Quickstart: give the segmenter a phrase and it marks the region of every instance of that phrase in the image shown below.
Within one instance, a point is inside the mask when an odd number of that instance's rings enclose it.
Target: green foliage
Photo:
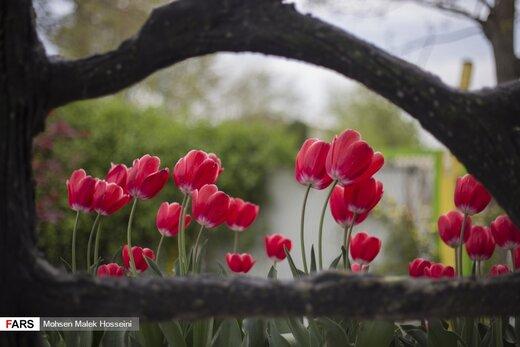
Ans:
[[[201,149],[219,154],[225,169],[218,182],[220,188],[232,196],[238,196],[259,204],[266,201],[266,179],[270,171],[282,165],[291,165],[299,144],[294,136],[286,131],[286,125],[280,122],[244,121],[237,120],[227,121],[214,125],[204,122],[187,125],[174,120],[170,114],[159,108],[140,109],[115,97],[103,100],[76,103],[58,110],[50,117],[49,122],[67,122],[79,135],[73,138],[57,138],[52,144],[52,152],[46,154],[47,158],[36,152],[36,160],[51,160],[59,170],[39,174],[36,167],[36,175],[40,176],[37,189],[38,198],[45,198],[51,190],[56,194],[57,214],[64,217],[57,221],[40,223],[40,246],[52,262],[57,263],[60,256],[68,260],[70,252],[70,241],[74,213],[67,208],[65,180],[75,168],[85,168],[89,174],[103,178],[111,163],[124,163],[131,167],[132,160],[146,153],[160,156],[163,165],[172,169],[177,160],[190,149]],[[155,226],[155,214],[162,201],[181,201],[181,196],[170,180],[165,188],[155,199],[138,202],[133,230],[133,243],[156,249],[159,239]],[[125,239],[125,230],[130,210],[128,206],[114,215],[103,219],[100,255],[110,262],[114,255],[118,257],[120,248]],[[93,221],[93,216],[81,214],[79,225],[78,250],[85,249],[86,239]],[[163,247],[165,259],[173,259],[167,253],[175,249],[172,239],[167,238]],[[232,235],[224,230],[210,233],[220,233],[219,242],[227,242]],[[252,231],[240,239],[244,247],[251,243]],[[194,236],[196,227],[192,226],[187,233],[189,239]],[[78,258],[80,269],[85,261],[80,253]],[[260,221],[253,226],[259,229],[263,226]]]

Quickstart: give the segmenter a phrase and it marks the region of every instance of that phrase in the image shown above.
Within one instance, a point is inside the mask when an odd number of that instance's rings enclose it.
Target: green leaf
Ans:
[[[138,340],[140,344],[144,347],[151,346],[163,346],[164,337],[162,332],[157,323],[140,323],[140,329],[137,335]]]
[[[462,337],[465,342],[467,346],[473,346],[478,345],[480,339],[476,323],[474,318],[466,318],[462,319],[459,319],[459,321],[463,321],[464,325],[462,329]]]
[[[204,240],[200,247],[200,251],[197,253],[195,261],[194,272],[196,273],[200,273],[201,271],[201,267],[203,256],[205,253],[208,240]]]
[[[197,346],[204,347],[210,346],[212,343],[213,332],[214,318],[209,318],[211,319],[200,320],[192,324],[193,334],[193,346]]]
[[[302,322],[298,319],[293,317],[289,318],[286,319],[286,320],[295,339],[298,344],[298,346],[310,346],[310,336],[309,332],[305,327]]]
[[[101,341],[101,345],[104,347],[124,347],[126,346],[125,341],[125,337],[126,331],[106,331]]]
[[[326,317],[322,317],[315,320],[322,326],[325,331],[325,340],[328,346],[345,346],[349,343],[347,335],[344,329],[337,323],[331,319]]]
[[[268,336],[269,346],[272,347],[291,347],[291,346],[287,340],[282,336],[277,326],[273,320],[268,321]]]
[[[305,276],[305,273],[297,268],[291,256],[289,251],[285,248],[284,249],[285,253],[287,257],[290,268],[294,278],[296,279]]]
[[[96,347],[100,346],[100,344],[103,338],[105,331],[93,331],[92,342],[92,347]]]
[[[338,264],[342,257],[342,254],[341,254],[335,258],[331,263],[329,267],[329,269],[336,269]]]
[[[457,342],[458,344],[459,339],[458,335],[451,331],[446,330],[443,326],[440,320],[433,319],[429,321],[428,338],[428,347],[436,347],[440,346],[447,347],[457,347]]]
[[[186,343],[183,335],[181,327],[177,321],[169,321],[167,322],[159,323],[159,326],[165,337],[167,342],[168,342],[169,346],[176,347],[185,347]]]
[[[240,346],[242,342],[242,333],[238,321],[235,319],[225,319],[220,325],[215,335],[211,344],[212,347],[219,347]],[[199,345],[194,344],[195,347]]]
[[[395,331],[395,327],[394,323],[385,321],[366,321],[361,323],[360,329],[357,338],[355,345],[357,347],[367,347],[378,346],[385,347],[390,345],[394,338]]]
[[[174,262],[173,267],[174,275],[176,276],[180,276],[181,272],[180,269],[180,265],[179,258],[177,258]]]
[[[145,256],[144,258],[146,262],[147,262],[149,266],[156,275],[160,277],[163,277],[163,275],[158,265],[154,260],[149,258]]]
[[[277,271],[275,265],[272,265],[270,269],[268,274],[268,278],[272,279],[276,279],[277,277]]]
[[[309,317],[308,321],[309,325],[308,324],[308,328],[310,339],[310,346],[315,347],[319,347],[323,345],[324,339],[320,328],[315,320]]]
[[[61,257],[59,257],[60,261],[63,263],[67,270],[67,271],[71,271],[72,267],[70,263],[68,261]]]
[[[245,342],[244,346],[251,347],[264,347],[266,344],[266,335],[265,333],[266,325],[264,320],[256,318],[245,318],[242,325],[245,333],[244,342]]]
[[[503,347],[503,338],[502,323],[502,319],[499,317],[492,319],[492,326],[494,341],[494,346],[497,347]]]
[[[511,344],[515,344],[517,340],[517,335],[516,337],[515,329],[511,324],[507,323],[504,326],[504,338],[506,341],[507,342]]]
[[[217,261],[217,266],[218,264],[219,271],[218,275],[221,277],[227,277],[229,274],[227,268],[219,261]]]
[[[310,269],[310,273],[315,273],[317,269],[316,260],[315,252],[314,249],[314,245],[312,245],[311,248],[310,257],[311,255]]]

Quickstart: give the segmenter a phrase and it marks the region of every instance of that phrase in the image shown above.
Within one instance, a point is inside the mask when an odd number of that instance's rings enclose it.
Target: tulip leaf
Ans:
[[[59,257],[60,260],[66,268],[68,270],[66,271],[71,271],[72,267],[70,263],[68,261],[61,257]]]
[[[306,275],[305,274],[305,273],[297,268],[291,256],[289,251],[285,248],[284,249],[285,253],[287,257],[290,268],[294,278],[300,278]]]
[[[185,347],[186,343],[183,335],[181,327],[177,321],[169,321],[167,322],[159,323],[159,326],[165,337],[167,342],[168,342],[169,346],[176,347]]]
[[[101,345],[104,347],[122,347],[126,346],[125,341],[125,337],[126,331],[106,331],[101,341]]]
[[[310,255],[311,255],[310,270],[311,273],[315,273],[317,268],[316,263],[316,258],[314,249],[314,245],[312,245]]]
[[[328,346],[348,346],[349,342],[347,335],[344,329],[337,323],[331,319],[326,317],[322,317],[315,320],[324,328],[325,334],[325,340]]]
[[[317,323],[314,319],[310,318],[308,320],[308,328],[310,339],[310,346],[313,347],[319,347],[323,345],[323,338],[321,330]]]
[[[252,347],[262,347],[266,346],[266,340],[265,327],[266,325],[264,320],[256,318],[245,318],[242,325],[245,333],[244,341],[243,342],[243,346]]]
[[[366,347],[379,346],[384,347],[389,346],[394,339],[395,331],[395,326],[393,322],[381,321],[366,321],[361,323],[360,329],[356,340],[355,347]],[[442,344],[437,346],[443,346]]]
[[[272,321],[272,320],[268,322],[268,338],[269,346],[278,347],[291,347],[291,346],[287,340],[283,337],[277,327],[277,326],[274,321]]]
[[[310,336],[309,332],[305,327],[302,322],[298,319],[293,317],[289,317],[291,318],[287,318],[287,322],[291,331],[291,332],[295,339],[299,347],[300,346],[310,346]]]
[[[506,341],[507,342],[511,344],[515,344],[517,341],[517,337],[515,332],[515,328],[511,325],[512,324],[506,323],[504,327],[504,338]]]
[[[238,321],[235,319],[225,319],[220,325],[215,335],[211,344],[212,347],[221,347],[236,346],[240,346],[242,342],[242,333]],[[194,346],[200,346],[198,345],[194,343]]]
[[[202,262],[203,256],[205,253],[208,240],[206,239],[201,244],[199,252],[197,252],[195,259],[194,272],[196,273],[200,273],[202,268],[201,266]]]
[[[268,274],[268,278],[273,279],[277,279],[277,271],[275,265],[272,265],[270,269]]]
[[[139,343],[143,346],[163,346],[164,337],[162,332],[157,323],[140,323],[140,329],[137,336]]]
[[[434,319],[429,321],[428,338],[428,347],[444,346],[447,347],[457,347],[459,339],[458,335],[451,331],[445,329],[441,321]]]
[[[219,270],[218,275],[221,277],[227,277],[229,275],[228,272],[228,271],[224,265],[219,261],[217,261],[217,263]]]
[[[103,338],[105,331],[93,331],[92,334],[92,347],[96,347],[100,346],[100,344]]]
[[[503,334],[502,319],[498,317],[499,318],[494,318],[491,325],[493,332],[494,342],[494,346],[497,347],[503,347]]]
[[[208,347],[212,345],[213,328],[214,322],[214,318],[202,320],[197,321],[192,324],[193,334],[193,346]],[[217,333],[218,335],[218,330]]]
[[[342,257],[342,254],[341,254],[335,258],[332,262],[329,267],[329,269],[336,269],[338,264]]]
[[[163,275],[158,265],[154,260],[149,258],[145,256],[144,258],[147,263],[152,270],[157,276],[162,277],[163,277]]]
[[[180,276],[181,272],[180,269],[180,265],[179,258],[177,258],[174,262],[173,267],[173,271],[174,269],[175,276]]]
[[[475,319],[473,318],[466,318],[462,320],[459,320],[464,322],[464,325],[462,329],[462,336],[467,345],[470,346],[478,345],[478,342],[480,339],[478,332],[477,326],[475,323]]]

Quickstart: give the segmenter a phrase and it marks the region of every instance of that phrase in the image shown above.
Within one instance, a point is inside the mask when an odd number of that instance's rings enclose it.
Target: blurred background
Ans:
[[[251,274],[265,276],[270,265],[263,252],[263,235],[282,232],[294,240],[294,258],[299,266],[299,216],[304,190],[293,178],[294,157],[306,137],[319,137],[326,140],[346,128],[356,128],[372,146],[385,154],[386,164],[377,177],[384,183],[385,193],[382,201],[368,220],[355,228],[383,237],[383,251],[370,270],[382,274],[407,274],[407,263],[416,256],[422,256],[453,264],[452,251],[440,244],[436,228],[437,216],[453,208],[452,196],[455,178],[464,172],[463,167],[409,116],[361,86],[333,72],[306,64],[257,54],[220,54],[186,61],[159,72],[133,87],[113,96],[73,104],[51,111],[45,132],[36,139],[34,164],[39,222],[39,245],[49,261],[58,266],[70,260],[70,242],[75,213],[67,208],[65,181],[75,168],[84,168],[91,175],[103,178],[111,162],[131,165],[132,160],[146,153],[158,155],[170,170],[181,155],[194,148],[216,153],[221,157],[225,170],[218,182],[220,188],[230,194],[261,205],[260,217],[250,229],[241,234],[240,250],[251,252],[258,262]],[[300,11],[309,12],[441,77],[448,84],[464,88],[477,88],[496,85],[497,78],[494,45],[471,16],[487,16],[485,2],[478,0],[447,1],[467,11],[468,16],[431,5],[436,1],[362,0],[300,0],[295,3]],[[111,49],[136,32],[153,8],[168,1],[136,0],[35,0],[40,35],[49,53],[72,58],[82,57]],[[156,249],[160,236],[155,227],[155,212],[162,201],[180,201],[182,197],[171,181],[157,198],[138,204],[133,236],[134,244]],[[102,255],[108,261],[120,261],[120,248],[124,241],[129,206],[103,222]],[[206,233],[209,238],[207,257],[225,263],[224,254],[232,248],[232,233],[223,227]],[[308,248],[317,242],[318,218],[326,193],[312,191],[307,209],[306,230]],[[325,260],[327,264],[339,254],[342,232],[328,213],[325,225]],[[81,215],[78,249],[84,250],[94,216]],[[499,213],[499,208],[493,204],[476,221],[486,224]],[[163,251],[171,261],[176,255],[176,239],[167,239]],[[290,277],[288,265],[284,262],[278,270],[283,277]],[[187,233],[192,237],[197,227],[192,226]],[[80,267],[85,265],[80,253]]]

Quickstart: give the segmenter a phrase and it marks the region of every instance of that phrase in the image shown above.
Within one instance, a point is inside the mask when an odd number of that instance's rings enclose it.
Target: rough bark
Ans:
[[[510,215],[520,223],[520,186],[516,172],[520,172],[519,102],[520,82],[474,93],[463,93],[446,86],[437,78],[331,25],[297,12],[293,7],[274,0],[249,1],[245,0],[180,0],[155,10],[140,32],[112,52],[74,61],[48,60],[36,36],[29,0],[1,1],[0,12],[0,150],[0,272],[7,285],[0,285],[0,315],[99,315],[104,314],[139,315],[151,319],[164,319],[172,317],[193,318],[234,315],[343,314],[361,318],[413,318],[425,316],[512,314],[520,312],[518,275],[490,281],[459,281],[439,282],[384,279],[376,277],[349,277],[337,274],[323,274],[296,282],[278,282],[252,278],[125,279],[118,281],[100,281],[56,272],[35,254],[35,233],[34,192],[30,166],[32,137],[41,129],[47,109],[73,101],[110,94],[137,82],[157,70],[187,58],[220,51],[249,51],[281,56],[327,67],[362,83],[407,111],[454,152],[487,186]],[[2,339],[17,339],[16,335],[3,335]]]

